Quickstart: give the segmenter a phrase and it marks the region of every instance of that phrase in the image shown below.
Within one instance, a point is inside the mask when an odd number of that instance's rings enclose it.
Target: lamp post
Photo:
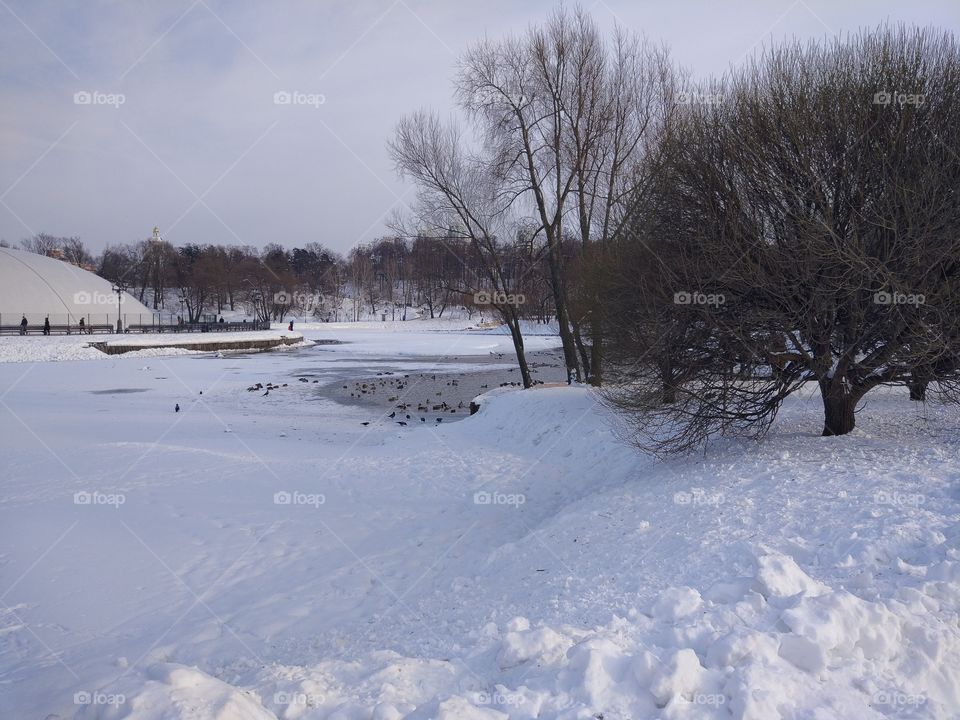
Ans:
[[[262,293],[256,290],[251,293],[251,301],[253,305],[256,317],[258,323],[262,321],[263,312],[261,310],[263,306],[262,303]]]
[[[121,307],[123,295],[127,289],[126,285],[122,281],[118,281],[112,288],[112,291],[117,294],[118,300],[118,307],[117,330],[118,333],[122,333],[123,329],[121,317]]]
[[[152,256],[154,295],[154,310],[158,309],[158,305],[163,308],[163,299],[161,283],[162,275],[162,262],[163,258],[162,245],[163,240],[160,234],[159,227],[155,226],[152,232],[152,236],[150,242],[150,252]]]

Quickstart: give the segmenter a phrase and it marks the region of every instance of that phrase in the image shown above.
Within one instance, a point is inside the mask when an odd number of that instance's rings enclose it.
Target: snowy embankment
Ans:
[[[199,336],[164,337],[159,335],[142,336],[135,338],[91,343],[99,350],[107,354],[115,355],[148,350],[164,350],[176,348],[188,350],[211,352],[257,352],[276,349],[287,349],[295,347],[308,347],[314,344],[298,333],[278,333],[268,332],[204,333]]]
[[[283,347],[309,346],[313,342],[304,340],[301,333],[283,333],[275,331],[258,331],[191,334],[187,333],[149,334],[80,335],[8,337],[0,338],[0,362],[50,362],[80,360],[101,360],[110,356],[91,345],[95,343],[104,343],[108,345],[138,347],[145,348],[125,353],[128,358],[147,358],[193,354],[205,351],[202,346],[219,343],[254,342],[296,335],[302,342]],[[196,349],[184,348],[177,345],[197,345]]]
[[[137,334],[0,337],[0,363],[17,362],[41,362],[83,360],[102,360],[109,356],[89,345],[95,341],[121,345],[143,345],[149,348],[128,352],[125,357],[158,357],[195,354],[203,351],[174,347],[155,347],[159,345],[177,345],[187,343],[209,343],[221,339],[228,341],[258,340],[293,334],[302,335],[305,339],[301,346],[309,346],[314,340],[352,343],[351,354],[359,355],[408,356],[423,355],[461,355],[514,354],[512,343],[505,327],[479,328],[465,320],[446,319],[399,322],[315,323],[295,323],[294,334],[287,331],[288,323],[274,323],[271,331],[189,334]],[[531,323],[524,329],[527,352],[549,349],[559,345],[556,327]]]
[[[609,415],[586,389],[548,388],[523,392],[499,392],[469,421],[442,428],[386,432],[378,446],[365,448],[360,467],[344,467],[321,512],[336,513],[344,494],[355,500],[366,533],[385,532],[395,547],[350,551],[347,568],[325,577],[309,547],[312,532],[326,535],[327,525],[296,529],[310,509],[263,518],[287,524],[280,547],[265,556],[283,572],[260,577],[256,609],[236,595],[224,622],[164,639],[164,652],[100,691],[123,696],[123,703],[86,705],[80,717],[158,719],[428,718],[492,720],[507,718],[810,718],[955,717],[960,704],[960,510],[957,414],[936,407],[919,411],[899,394],[877,394],[849,437],[816,438],[817,403],[795,398],[764,443],[722,443],[704,457],[654,464],[615,440]],[[398,568],[434,535],[446,540],[397,575]],[[263,493],[298,483],[303,492],[325,487],[285,477]],[[226,654],[233,633],[243,644]],[[286,639],[291,622],[305,623]],[[223,571],[243,575],[246,564]]]

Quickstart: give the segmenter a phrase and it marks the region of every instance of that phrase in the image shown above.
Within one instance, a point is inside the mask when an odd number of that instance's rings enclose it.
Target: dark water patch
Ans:
[[[430,359],[419,357],[410,359],[417,367],[405,369],[400,365],[375,370],[343,369],[313,388],[316,396],[339,403],[370,410],[370,422],[404,423],[408,426],[454,422],[469,416],[469,402],[476,396],[502,386],[522,387],[518,367],[510,365],[511,357],[492,357],[434,358],[430,369],[423,369]],[[559,350],[528,353],[533,380],[538,383],[565,382],[566,375]],[[475,367],[464,368],[464,363]],[[476,367],[489,364],[490,368]]]
[[[93,394],[103,395],[112,394],[127,394],[132,393],[145,392],[149,390],[149,388],[112,388],[114,389],[95,390],[87,391]]]

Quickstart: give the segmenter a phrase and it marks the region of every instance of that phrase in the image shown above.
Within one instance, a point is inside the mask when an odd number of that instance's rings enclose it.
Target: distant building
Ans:
[[[77,324],[82,316],[87,324],[116,324],[118,312],[118,298],[110,282],[88,271],[58,259],[24,251],[0,247],[0,325],[17,325],[25,314],[30,324],[41,324],[49,316],[51,324]],[[125,318],[124,325],[151,322],[155,313],[127,293],[122,294],[120,304],[120,315]]]

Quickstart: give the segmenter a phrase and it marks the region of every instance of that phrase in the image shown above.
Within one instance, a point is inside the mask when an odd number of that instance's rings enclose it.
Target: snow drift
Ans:
[[[375,614],[373,649],[290,664],[277,656],[265,664],[210,662],[185,650],[101,690],[122,694],[125,702],[84,706],[79,717],[179,720],[242,718],[512,720],[523,718],[811,718],[954,717],[960,705],[960,568],[956,440],[949,411],[930,409],[903,424],[890,409],[910,410],[904,399],[887,394],[856,434],[826,440],[799,432],[816,408],[794,400],[773,435],[760,445],[738,443],[716,446],[708,456],[655,465],[615,439],[610,418],[585,388],[548,388],[531,391],[490,393],[478,415],[454,426],[387,435],[370,463],[421,453],[431,432],[476,470],[431,493],[451,493],[442,504],[466,528],[476,513],[494,509],[501,517],[495,534],[463,541],[457,567],[403,602],[419,620],[413,624]],[[499,493],[523,500],[497,509],[487,498]],[[508,472],[507,457],[524,461]],[[402,476],[419,477],[411,465]]]

